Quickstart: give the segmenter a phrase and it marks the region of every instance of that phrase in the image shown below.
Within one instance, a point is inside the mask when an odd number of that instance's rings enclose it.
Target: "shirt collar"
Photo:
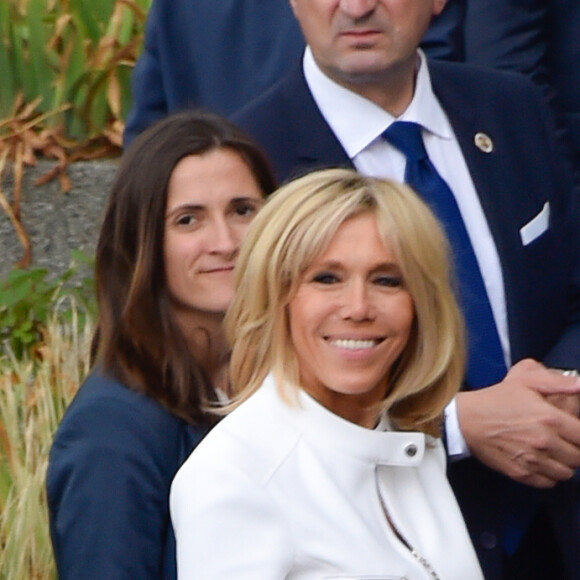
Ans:
[[[282,399],[274,376],[271,372],[265,379],[260,389],[253,396],[264,402],[271,415],[273,407],[277,409],[298,428],[301,434],[317,446],[324,445],[356,458],[376,465],[413,466],[419,465],[423,460],[426,444],[431,442],[423,432],[391,432],[388,420],[381,421],[376,429],[367,429],[344,419],[328,410],[298,386],[287,383],[282,386],[287,393],[296,393],[298,405],[290,405]]]
[[[322,114],[330,126],[350,158],[354,158],[381,135],[395,119],[392,115],[371,101],[341,86],[324,74],[315,61],[310,48],[307,46],[304,54],[303,65],[306,80],[314,99]],[[408,107],[398,119],[418,123],[426,130],[444,139],[452,139],[452,133],[448,120],[432,89],[427,61],[423,52],[418,50],[419,65],[414,96]]]

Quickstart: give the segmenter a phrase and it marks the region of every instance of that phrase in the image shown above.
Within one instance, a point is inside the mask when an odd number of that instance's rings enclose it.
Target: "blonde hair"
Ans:
[[[388,411],[397,428],[439,435],[442,410],[459,388],[464,370],[463,326],[449,280],[448,245],[441,228],[428,208],[410,188],[393,181],[364,177],[351,170],[331,169],[311,173],[285,185],[272,195],[252,224],[242,244],[236,267],[236,294],[225,320],[227,336],[233,346],[230,369],[234,400],[228,410],[238,405],[258,389],[268,373],[272,371],[283,398],[288,399],[287,385],[299,385],[299,371],[289,331],[288,305],[302,281],[303,273],[325,249],[342,223],[354,216],[368,212],[375,216],[380,236],[393,247],[401,268],[405,286],[414,302],[415,318],[410,338],[401,355],[394,365],[387,396],[382,402],[379,411]]]

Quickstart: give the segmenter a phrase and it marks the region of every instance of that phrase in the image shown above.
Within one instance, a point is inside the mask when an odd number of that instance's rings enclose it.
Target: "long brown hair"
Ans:
[[[93,362],[130,388],[155,398],[169,410],[189,422],[196,422],[205,416],[201,409],[216,398],[212,385],[188,346],[172,314],[166,286],[163,253],[164,227],[168,184],[174,168],[182,158],[224,148],[235,152],[245,162],[265,196],[273,191],[276,183],[268,161],[257,145],[237,127],[221,117],[203,111],[190,111],[172,115],[155,124],[136,139],[122,157],[108,200],[96,250],[96,282],[99,316],[92,346]]]

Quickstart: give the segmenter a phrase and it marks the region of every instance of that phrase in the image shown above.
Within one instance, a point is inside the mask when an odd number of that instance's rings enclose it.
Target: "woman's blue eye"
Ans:
[[[388,287],[399,287],[403,285],[403,280],[401,276],[391,275],[382,275],[376,277],[374,281],[378,285]]]
[[[328,272],[322,272],[315,275],[312,280],[315,282],[322,284],[332,284],[337,282],[338,278],[335,274]]]

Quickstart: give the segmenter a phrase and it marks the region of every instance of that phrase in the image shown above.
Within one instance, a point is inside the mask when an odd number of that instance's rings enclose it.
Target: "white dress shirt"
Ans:
[[[445,456],[441,442],[417,432],[389,432],[386,420],[375,430],[366,429],[336,416],[299,389],[299,406],[283,402],[271,375],[257,392],[223,420],[208,435],[185,462],[173,482],[170,497],[171,515],[176,535],[178,580],[296,580],[349,579],[478,580],[483,577],[462,517],[445,475]],[[417,553],[415,557],[398,537],[394,528]]]
[[[507,368],[511,366],[504,284],[498,253],[463,155],[448,118],[432,90],[428,67],[424,54],[418,50],[418,69],[414,96],[406,110],[396,119],[418,123],[423,127],[423,138],[428,155],[437,170],[449,185],[455,197],[473,247],[480,268],[498,332]],[[356,168],[362,174],[404,181],[404,173],[406,160],[403,154],[380,135],[396,120],[392,115],[371,101],[337,84],[323,73],[314,60],[311,50],[307,47],[304,57],[303,65],[306,80],[314,99],[322,114]],[[458,456],[467,454],[467,448],[460,431],[454,401],[446,411],[447,440],[450,454]]]

